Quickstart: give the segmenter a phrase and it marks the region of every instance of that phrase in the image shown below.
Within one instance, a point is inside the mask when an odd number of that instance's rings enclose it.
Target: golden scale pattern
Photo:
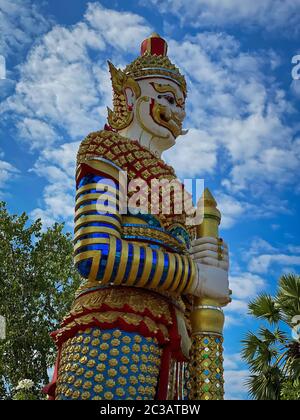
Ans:
[[[125,303],[137,313],[144,313],[147,308],[153,317],[151,318],[160,318],[164,317],[169,325],[172,325],[172,318],[168,301],[155,294],[132,288],[126,288],[122,287],[116,288],[102,288],[99,290],[87,294],[83,292],[88,290],[94,286],[99,286],[98,281],[94,284],[88,283],[86,289],[82,286],[81,290],[82,296],[78,297],[73,304],[70,314],[64,321],[67,321],[76,317],[82,313],[88,308],[90,310],[95,310],[100,309],[104,303],[113,310],[119,311],[123,308]],[[184,312],[184,307],[180,309]]]
[[[118,399],[151,400],[155,398],[161,358],[161,352],[156,339],[143,337],[137,334],[123,332],[119,330],[101,330],[97,328],[80,331],[76,336],[67,340],[62,347],[56,395],[56,400],[114,400]]]
[[[193,336],[192,352],[190,356],[190,377],[188,387],[190,395],[189,400],[222,400],[224,395],[223,362],[223,338],[219,336],[207,334]]]
[[[163,179],[171,182],[177,179],[173,168],[167,165],[160,159],[155,156],[149,151],[145,149],[136,142],[121,136],[118,133],[104,130],[92,133],[81,143],[77,157],[77,165],[88,163],[90,160],[101,157],[106,159],[112,162],[123,170],[127,170],[129,181],[138,178],[144,179],[150,185],[151,179],[155,178],[159,180]],[[171,214],[160,214],[159,218],[163,226],[167,229],[173,224],[178,223],[184,227],[189,231],[191,237],[195,237],[195,226],[185,226],[186,217],[186,213],[178,214],[174,214],[171,210]],[[174,203],[174,198],[172,195],[171,204],[171,208],[176,209],[178,204]],[[188,213],[192,207],[192,202],[189,203]]]

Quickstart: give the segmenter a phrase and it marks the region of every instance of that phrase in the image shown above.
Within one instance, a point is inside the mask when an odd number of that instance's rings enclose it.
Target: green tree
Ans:
[[[281,393],[281,399],[284,400],[300,400],[300,382],[298,381],[287,381],[283,383]]]
[[[24,379],[26,380],[21,380],[15,390],[12,397],[13,400],[40,400],[44,399],[45,401],[45,395],[42,395],[41,389],[34,384],[32,380]]]
[[[49,382],[48,370],[55,364],[56,348],[48,334],[58,328],[61,321],[69,309],[80,279],[73,265],[73,247],[70,234],[63,233],[63,224],[55,224],[43,232],[40,219],[30,225],[28,216],[24,213],[20,215],[10,215],[3,201],[0,205],[0,314],[6,318],[6,340],[0,340],[0,399],[11,398],[14,390],[20,380],[26,378],[32,380],[36,385],[41,387]]]
[[[295,323],[300,323],[300,301],[300,277],[295,275],[289,275],[281,277],[276,295],[273,297],[267,294],[262,294],[249,304],[249,313],[259,320],[263,320],[268,324],[265,326],[261,326],[257,334],[249,332],[243,341],[242,357],[248,364],[250,369],[251,375],[247,383],[251,397],[255,399],[262,400],[296,399],[299,397],[300,385],[300,335],[296,332]],[[295,333],[293,338],[291,333],[293,329]],[[285,331],[289,331],[288,335]]]

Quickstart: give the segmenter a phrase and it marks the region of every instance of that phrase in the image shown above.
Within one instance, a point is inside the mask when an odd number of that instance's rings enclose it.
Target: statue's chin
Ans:
[[[162,141],[165,147],[165,151],[166,150],[172,147],[176,144],[176,140],[175,140],[174,136],[170,135],[168,139],[162,139]]]
[[[154,137],[151,142],[151,147],[152,151],[156,150],[159,151],[160,154],[166,151],[174,146],[176,142],[174,137],[170,134],[167,138],[165,136],[164,138],[160,137]]]

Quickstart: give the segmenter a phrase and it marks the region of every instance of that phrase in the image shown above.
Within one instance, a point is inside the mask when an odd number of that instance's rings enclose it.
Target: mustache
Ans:
[[[173,112],[165,106],[160,104],[152,99],[150,108],[152,117],[156,123],[168,129],[172,134],[175,138],[184,133],[182,126],[183,126],[183,118],[180,118],[177,114]]]

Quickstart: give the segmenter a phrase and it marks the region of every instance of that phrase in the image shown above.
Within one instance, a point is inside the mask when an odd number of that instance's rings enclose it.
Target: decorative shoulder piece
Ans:
[[[167,177],[175,178],[175,173],[172,167],[167,165],[148,150],[143,147],[137,142],[126,138],[115,132],[104,130],[92,133],[81,143],[77,157],[77,166],[90,160],[101,157],[110,161],[123,170],[127,170],[129,179],[140,177],[147,181],[153,178]]]
[[[117,130],[121,130],[129,126],[133,118],[133,110],[127,102],[125,93],[126,89],[130,89],[137,99],[139,98],[141,93],[140,88],[137,82],[131,77],[125,74],[122,70],[118,69],[110,62],[108,62],[110,72],[111,76],[112,84],[114,95],[113,100],[114,108],[113,112],[109,107],[108,110],[108,121],[111,127]]]

